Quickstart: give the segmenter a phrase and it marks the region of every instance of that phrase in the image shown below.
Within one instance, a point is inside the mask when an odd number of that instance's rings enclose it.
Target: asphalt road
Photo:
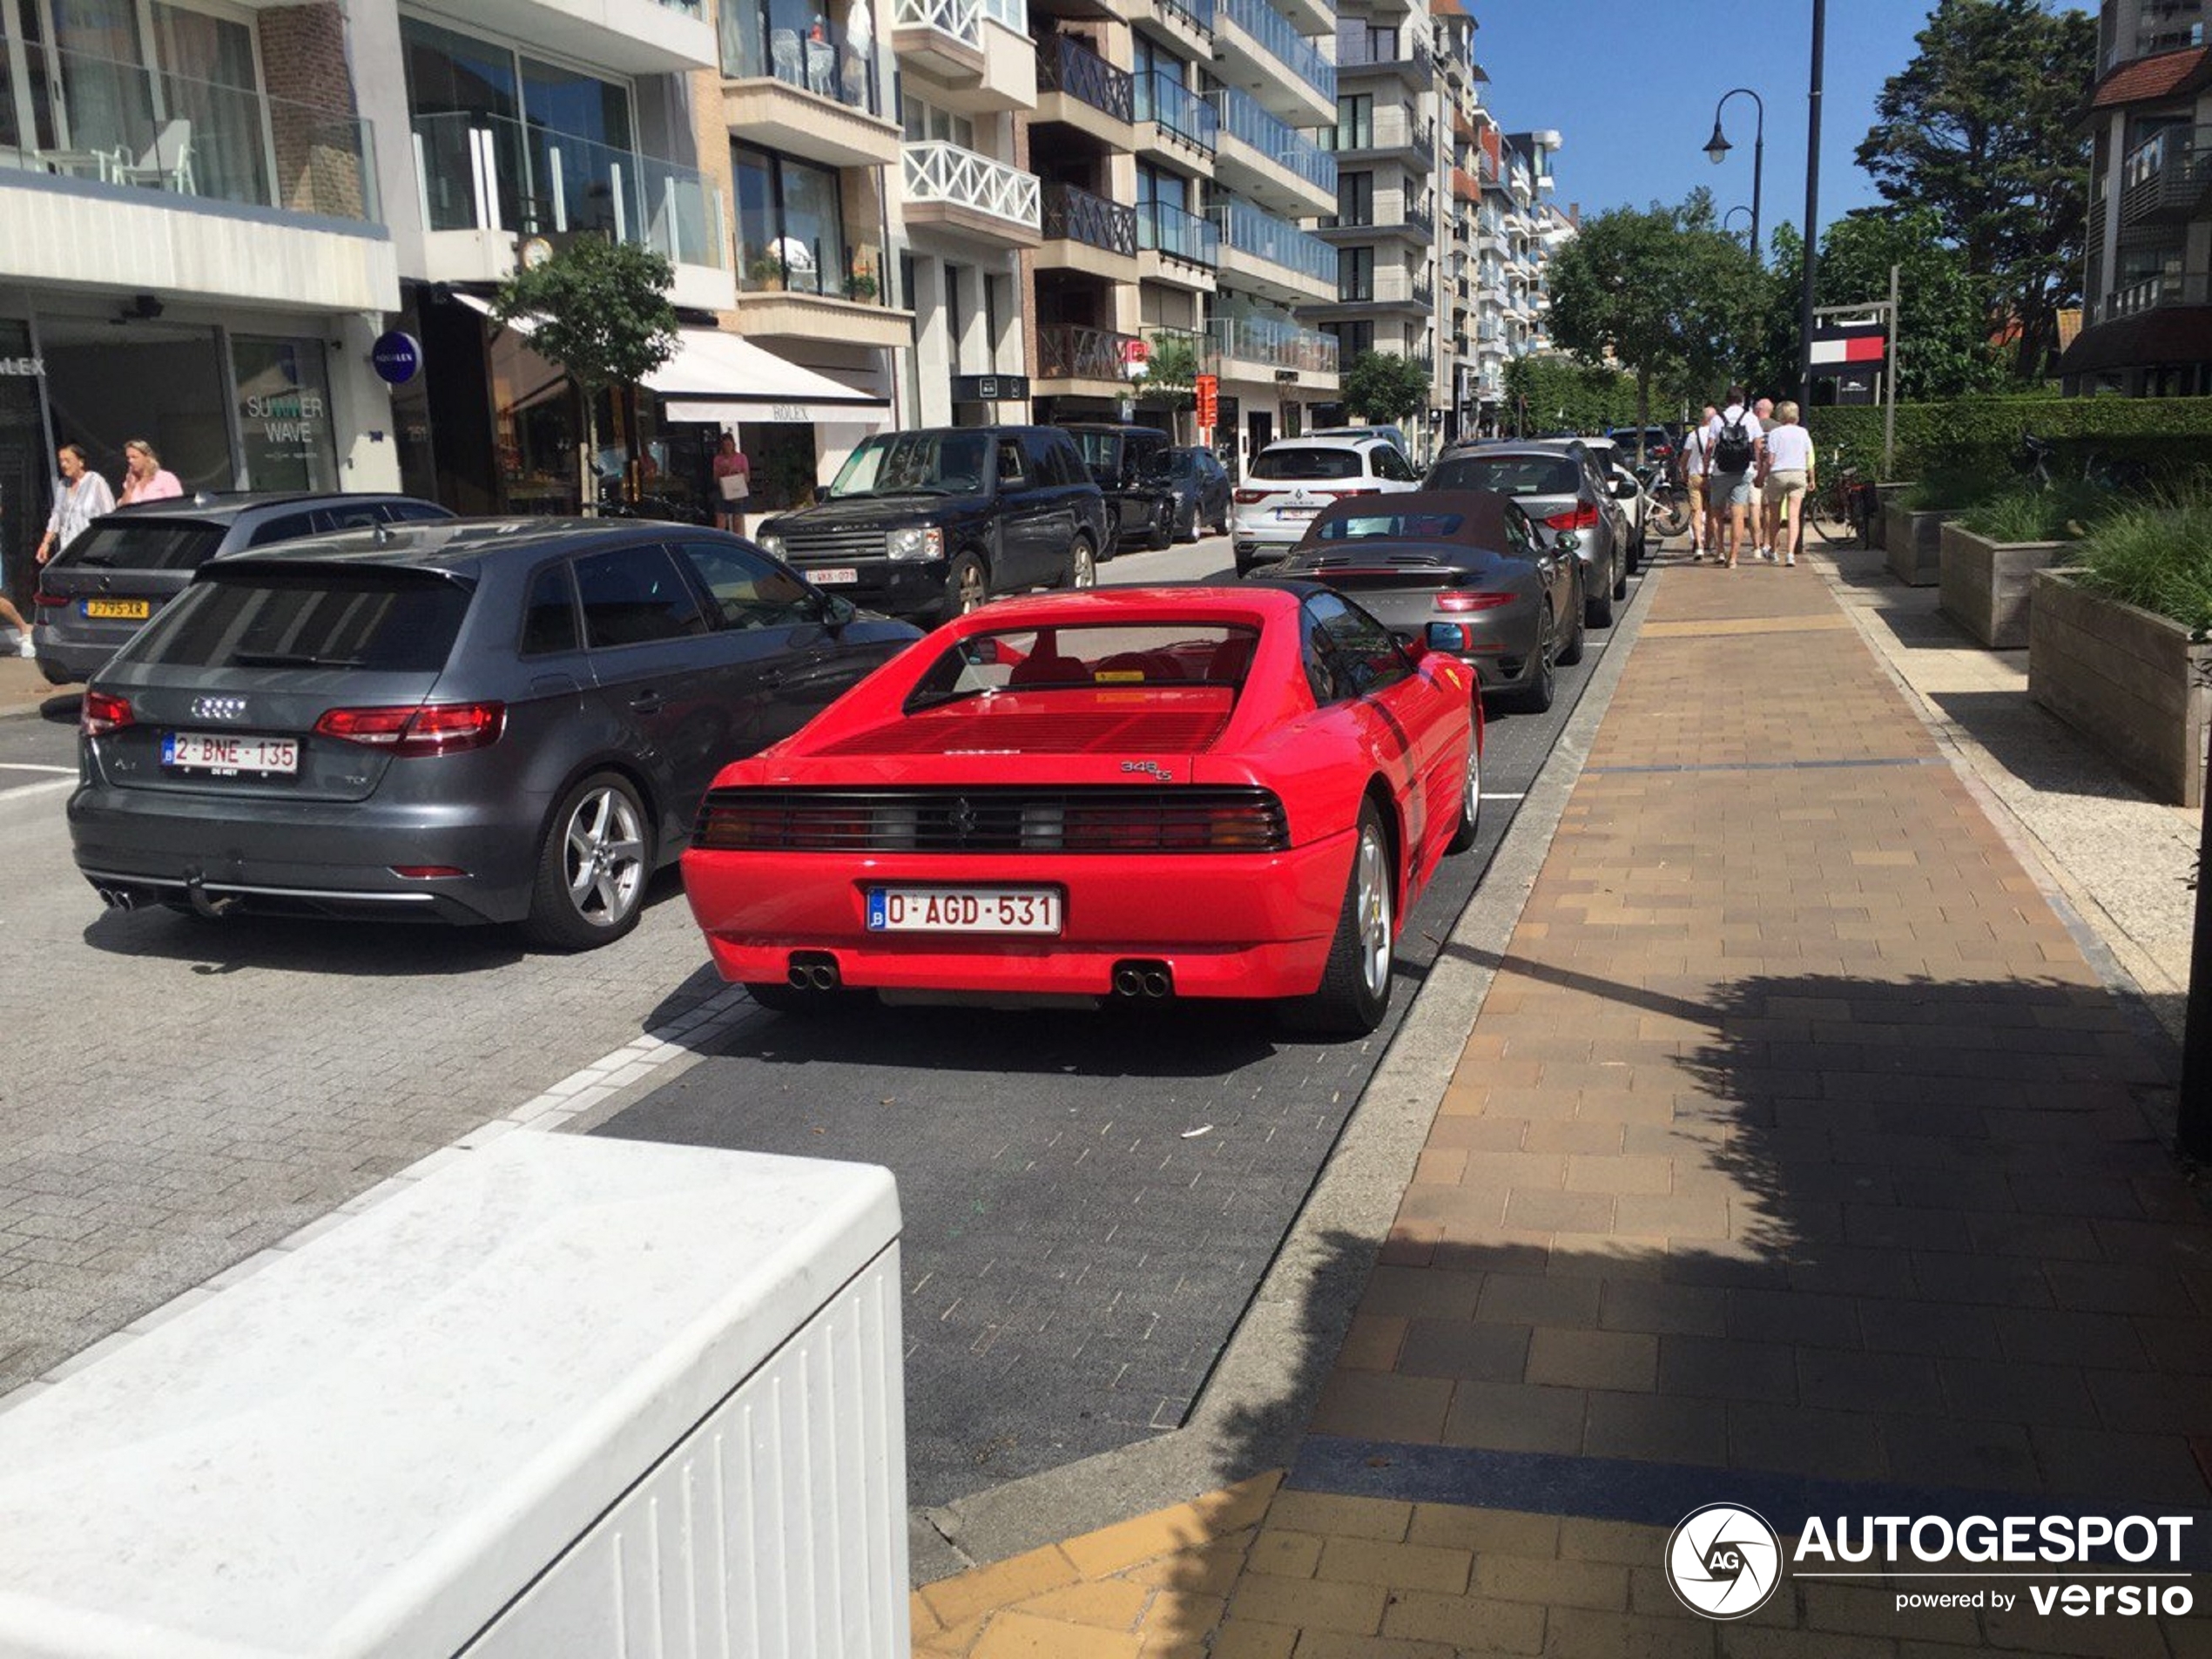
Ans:
[[[606,1135],[880,1163],[896,1172],[902,1201],[910,1502],[935,1505],[1178,1426],[1189,1411],[1418,988],[1608,643],[1609,632],[1593,630],[1583,664],[1561,671],[1561,696],[1547,716],[1499,716],[1489,727],[1481,831],[1473,851],[1450,861],[1406,922],[1390,1022],[1366,1041],[1323,1044],[1284,1035],[1264,1011],[1204,1004],[1100,1015],[875,1008],[828,1026],[799,1017],[748,1021],[682,1076],[601,1126]],[[1105,584],[1234,579],[1224,542],[1117,558],[1101,570]]]

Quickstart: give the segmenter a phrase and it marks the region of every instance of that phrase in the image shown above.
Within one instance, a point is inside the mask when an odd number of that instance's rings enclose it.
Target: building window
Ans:
[[[1349,247],[1339,251],[1339,299],[1344,301],[1366,301],[1374,299],[1374,250],[1371,247]]]
[[[1361,226],[1373,224],[1373,174],[1370,172],[1340,173],[1339,179],[1339,206],[1337,224],[1347,226]]]
[[[910,94],[902,98],[903,136],[907,143],[946,142],[973,152],[975,148],[974,124],[970,118],[947,111]]]
[[[1368,94],[1340,96],[1338,99],[1338,117],[1334,147],[1339,151],[1372,148],[1373,140],[1372,96]]]
[[[732,145],[737,186],[740,261],[749,288],[779,287],[792,292],[841,294],[847,261],[838,173],[833,170],[741,145]]]
[[[874,30],[871,0],[726,0],[719,12],[721,71],[730,78],[772,78],[801,90],[874,113],[880,110],[875,77]]]

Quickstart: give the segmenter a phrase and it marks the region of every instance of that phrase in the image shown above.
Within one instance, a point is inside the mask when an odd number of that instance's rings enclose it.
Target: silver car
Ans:
[[[1608,626],[1613,619],[1615,601],[1627,596],[1629,535],[1598,462],[1579,439],[1489,442],[1453,448],[1433,465],[1423,487],[1432,490],[1494,490],[1514,499],[1550,547],[1574,553],[1582,566],[1585,617],[1588,626]]]

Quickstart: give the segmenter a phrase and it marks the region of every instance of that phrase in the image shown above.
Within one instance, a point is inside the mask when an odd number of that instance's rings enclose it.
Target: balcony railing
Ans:
[[[1218,0],[1218,19],[1236,25],[1286,67],[1293,76],[1314,88],[1332,104],[1337,97],[1336,69],[1265,0]]]
[[[1435,287],[1433,279],[1426,276],[1418,276],[1413,279],[1410,287],[1411,297],[1415,303],[1433,307],[1435,300]]]
[[[873,28],[855,30],[823,10],[786,10],[780,5],[764,11],[762,0],[725,0],[718,18],[722,74],[731,79],[769,78],[873,114],[880,112]],[[849,15],[865,21],[869,17],[864,1]]]
[[[1211,94],[1223,131],[1263,153],[1304,180],[1332,193],[1337,187],[1337,165],[1334,156],[1267,111],[1242,89],[1222,86]]]
[[[10,163],[20,168],[206,200],[354,220],[376,221],[383,218],[369,123],[354,114],[266,96],[254,89],[202,81],[80,52],[57,51],[58,79],[50,77],[43,53],[31,74],[41,144],[5,152]]]
[[[1337,61],[1339,69],[1413,64],[1426,69],[1432,66],[1431,44],[1426,30],[1410,25],[1386,30],[1373,30],[1364,22],[1345,19],[1339,24]]]
[[[1126,124],[1134,120],[1134,76],[1116,67],[1070,36],[1053,34],[1038,42],[1038,88],[1040,92],[1061,91]]]
[[[978,51],[981,48],[982,9],[979,0],[895,0],[893,22],[899,28],[927,28]]]
[[[1433,122],[1414,122],[1402,111],[1385,110],[1362,121],[1340,121],[1337,126],[1320,130],[1319,147],[1335,152],[1375,150],[1415,150],[1426,154],[1433,154],[1435,132]]]
[[[1433,305],[1433,281],[1427,278],[1413,278],[1403,267],[1387,266],[1381,270],[1363,274],[1339,274],[1337,300],[1340,303],[1413,304]]]
[[[1433,199],[1424,199],[1406,205],[1404,211],[1404,222],[1410,224],[1433,237],[1435,225]]]
[[[1184,143],[1211,156],[1217,146],[1218,118],[1213,106],[1190,91],[1167,70],[1157,69],[1135,78],[1134,110],[1136,120],[1151,122]]]
[[[1123,380],[1137,337],[1082,325],[1048,324],[1037,329],[1038,376],[1042,379]]]
[[[948,141],[907,143],[902,151],[905,189],[908,203],[941,202],[1006,219],[1034,232],[1041,228],[1039,181],[1034,174]]]
[[[1157,0],[1161,10],[1196,31],[1211,37],[1214,29],[1216,9],[1215,0]]]
[[[1046,239],[1069,239],[1131,258],[1136,253],[1136,212],[1130,206],[1114,203],[1076,186],[1051,182],[1042,186],[1041,199],[1042,233]]]
[[[1238,253],[1269,261],[1308,276],[1323,284],[1335,281],[1339,269],[1339,252],[1333,246],[1237,197],[1220,197],[1209,208],[1224,244]]]
[[[412,127],[423,220],[431,231],[469,230],[541,235],[595,231],[654,250],[674,263],[726,269],[729,260],[721,196],[698,171],[508,118],[474,112],[415,115]]]
[[[2212,182],[2212,125],[2169,127],[2155,133],[2130,150],[2122,163],[2121,214],[2123,226],[2159,212],[2192,212]]]
[[[1157,253],[1211,269],[1218,266],[1220,238],[1216,226],[1208,220],[1168,203],[1155,201],[1138,204],[1136,212],[1139,249]]]
[[[2096,320],[2101,322],[2166,307],[2212,303],[2212,275],[2201,273],[2169,273],[2135,280],[2114,289],[2097,307]]]
[[[1271,368],[1305,373],[1335,374],[1339,369],[1339,343],[1336,337],[1300,326],[1291,319],[1258,316],[1216,316],[1209,324],[1212,349],[1222,358],[1260,364]]]

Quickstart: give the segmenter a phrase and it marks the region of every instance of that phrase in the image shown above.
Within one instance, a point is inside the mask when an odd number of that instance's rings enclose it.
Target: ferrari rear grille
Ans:
[[[863,789],[731,789],[709,792],[694,842],[700,849],[806,853],[1264,853],[1287,850],[1290,837],[1284,807],[1274,793],[1262,789],[1132,786],[1128,787]]]
[[[841,558],[884,556],[886,548],[886,532],[880,528],[842,529],[803,529],[793,527],[782,532],[786,556],[794,562]]]

